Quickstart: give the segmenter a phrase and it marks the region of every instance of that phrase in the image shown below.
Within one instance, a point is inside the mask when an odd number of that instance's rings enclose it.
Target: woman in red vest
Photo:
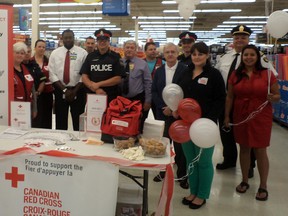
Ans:
[[[32,109],[31,111],[33,119],[37,116],[37,104],[35,98],[34,80],[27,67],[22,64],[24,58],[27,51],[27,46],[22,42],[18,42],[13,45],[14,65],[14,100],[17,101],[22,101],[31,102],[32,106],[31,105]]]

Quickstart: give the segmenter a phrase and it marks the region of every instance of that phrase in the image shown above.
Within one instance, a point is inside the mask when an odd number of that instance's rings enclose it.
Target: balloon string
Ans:
[[[229,126],[237,126],[249,121],[255,117],[255,116],[261,112],[268,103],[268,101],[266,101],[258,107],[255,111],[249,114],[247,118],[242,121],[238,123],[232,124],[234,123],[229,123]]]
[[[191,162],[191,164],[190,162],[187,168],[187,174],[184,176],[180,178],[174,179],[176,181],[187,179],[190,174],[191,176],[194,170],[194,164],[198,162],[199,162],[203,149],[201,147],[199,153]]]

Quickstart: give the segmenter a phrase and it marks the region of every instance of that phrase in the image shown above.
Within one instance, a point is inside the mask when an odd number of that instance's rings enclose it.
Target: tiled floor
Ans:
[[[238,163],[236,168],[224,171],[215,170],[214,178],[210,197],[205,206],[197,210],[192,210],[180,203],[183,197],[189,194],[189,190],[185,190],[180,187],[178,183],[175,183],[173,202],[173,215],[178,216],[186,216],[190,215],[197,216],[247,216],[288,216],[288,210],[287,200],[288,192],[288,130],[275,123],[273,126],[271,145],[268,150],[270,162],[270,170],[268,182],[269,198],[267,202],[262,202],[255,200],[255,195],[259,185],[259,176],[256,168],[254,178],[249,181],[250,189],[244,194],[238,194],[235,190],[236,185],[241,182],[241,173],[239,163]],[[149,216],[155,210],[158,200],[162,183],[155,183],[152,179],[158,173],[150,170],[149,181]],[[215,165],[222,160],[222,147],[220,143],[215,146],[215,151],[213,157],[213,161]],[[125,181],[127,184],[127,178],[120,177],[120,181]]]
[[[265,202],[262,202],[255,200],[255,195],[259,185],[259,176],[256,167],[255,171],[254,178],[249,181],[250,187],[248,191],[244,194],[240,194],[235,191],[235,186],[241,182],[241,173],[239,161],[236,168],[224,171],[215,170],[212,188],[210,197],[206,204],[200,209],[196,210],[192,210],[188,207],[181,204],[182,197],[189,195],[189,190],[182,189],[177,182],[175,183],[173,199],[173,215],[178,216],[252,216],[288,216],[288,206],[287,202],[288,194],[288,129],[280,126],[274,122],[272,132],[271,145],[268,149],[268,154],[270,162],[270,171],[268,181],[269,200]],[[158,201],[162,184],[161,182],[159,183],[153,182],[153,177],[159,172],[153,171],[149,171],[149,216],[153,213],[156,208]],[[213,158],[214,165],[222,161],[222,146],[219,142],[215,147]],[[120,175],[120,182],[135,184],[126,177]],[[69,129],[72,130],[71,117],[69,120]],[[139,170],[139,174],[143,174]]]

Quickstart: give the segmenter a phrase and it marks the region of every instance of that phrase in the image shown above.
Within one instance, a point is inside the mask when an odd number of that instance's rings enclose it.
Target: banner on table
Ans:
[[[117,195],[119,171],[118,167],[109,163],[93,160],[87,160],[72,158],[51,157],[43,155],[19,156],[16,157],[8,156],[0,161],[0,215],[20,215],[24,216],[35,215],[40,215],[51,216],[55,215],[68,216],[77,216],[81,215],[90,216],[115,215],[117,199]]]

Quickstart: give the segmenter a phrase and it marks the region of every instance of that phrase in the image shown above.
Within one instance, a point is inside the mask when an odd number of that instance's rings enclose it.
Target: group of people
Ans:
[[[53,92],[55,97],[54,105],[56,117],[56,129],[68,130],[68,112],[70,108],[74,130],[79,130],[79,116],[84,112],[87,93],[107,95],[107,104],[120,95],[132,100],[140,100],[143,106],[140,130],[142,133],[144,122],[151,108],[156,119],[165,121],[165,127],[163,136],[170,138],[168,131],[171,124],[179,118],[177,111],[172,111],[165,103],[162,97],[162,92],[165,86],[172,83],[178,84],[182,88],[185,98],[192,98],[199,102],[202,112],[202,117],[210,119],[220,125],[224,161],[215,167],[220,170],[236,167],[237,153],[236,143],[240,144],[240,162],[242,173],[241,183],[235,188],[238,193],[245,193],[249,188],[248,182],[251,151],[255,156],[260,177],[260,185],[255,199],[263,201],[268,199],[267,182],[269,167],[267,151],[270,141],[272,122],[272,110],[271,103],[279,101],[280,96],[276,79],[270,64],[254,45],[249,45],[249,37],[252,32],[247,26],[240,25],[232,29],[231,33],[233,38],[234,49],[221,57],[215,68],[211,66],[209,48],[204,42],[196,42],[197,36],[191,32],[184,32],[179,35],[180,42],[182,46],[183,54],[179,56],[179,47],[172,43],[168,43],[164,46],[163,53],[164,59],[157,57],[155,42],[147,42],[144,48],[146,56],[145,60],[136,57],[137,49],[137,43],[130,39],[123,44],[124,58],[110,49],[110,40],[112,33],[105,29],[100,29],[95,32],[96,41],[93,37],[88,37],[85,42],[86,50],[74,45],[74,32],[66,29],[62,34],[63,45],[52,52],[49,59],[44,55],[45,47],[45,41],[39,39],[35,44],[35,55],[25,60],[27,47],[23,42],[14,43],[14,90],[15,100],[28,101],[32,103],[32,126],[46,128],[52,128]],[[190,188],[190,194],[182,199],[182,203],[193,209],[197,209],[203,206],[209,197],[214,173],[212,161],[214,146],[202,150],[191,141],[180,144],[174,142],[175,155],[175,162],[177,166],[177,176],[181,187],[186,189]],[[266,103],[259,116],[231,128],[231,123],[237,123],[244,120],[263,103]],[[186,171],[190,164],[201,151],[199,162],[195,163],[193,169]],[[153,181],[161,181],[166,172],[160,172]]]

